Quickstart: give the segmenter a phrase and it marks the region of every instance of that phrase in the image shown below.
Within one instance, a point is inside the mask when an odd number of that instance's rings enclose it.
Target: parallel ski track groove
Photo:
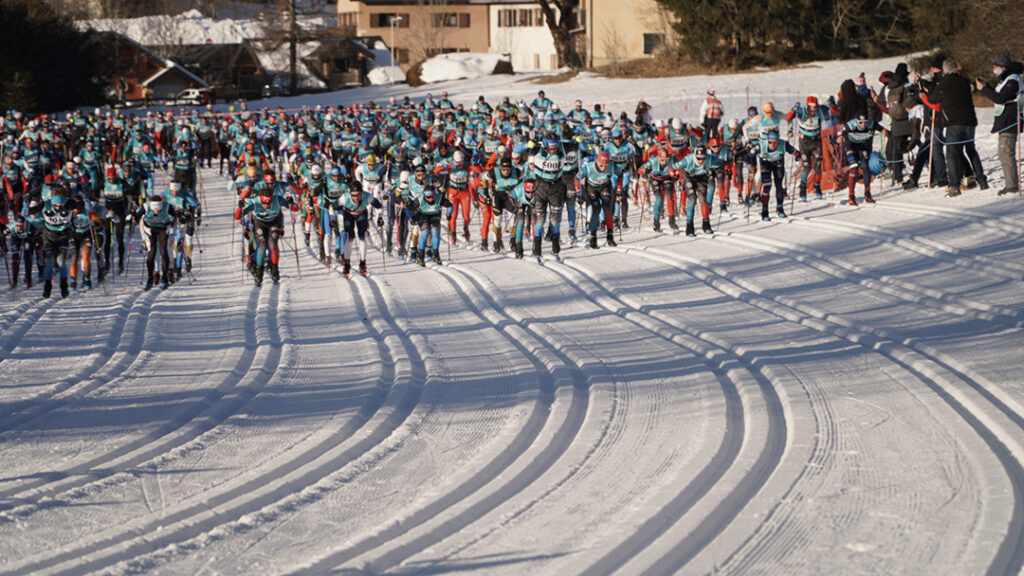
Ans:
[[[30,493],[31,499],[38,502],[44,497],[52,504],[63,494],[127,471],[175,448],[189,443],[224,421],[259,391],[247,392],[218,409],[225,397],[252,367],[260,344],[255,337],[255,319],[257,312],[258,292],[249,295],[245,318],[246,346],[234,368],[224,377],[219,385],[211,390],[196,404],[171,421],[144,436],[104,454],[72,467],[20,485],[10,490],[0,492],[0,498]],[[134,359],[130,365],[143,364],[147,361],[139,353],[144,345],[149,316],[147,312],[129,341],[130,351],[119,364],[130,358]],[[124,371],[111,379],[95,379],[82,394],[123,379]],[[11,511],[12,515],[21,518],[43,505],[39,504],[36,508],[16,509]],[[169,438],[168,436],[194,422],[205,414],[201,422],[194,425],[187,431]],[[166,294],[159,290],[150,299],[150,308],[157,295]],[[117,468],[103,467],[113,462],[117,462]],[[0,515],[0,521],[7,519],[7,515]],[[65,402],[61,402],[50,409],[55,409]],[[5,509],[0,502],[0,511]]]
[[[824,274],[875,290],[911,303],[929,307],[960,316],[1003,323],[1016,328],[1024,327],[1024,320],[1020,319],[1024,312],[1001,306],[975,302],[959,295],[952,297],[947,294],[888,275],[873,277],[861,266],[843,263],[821,252],[777,240],[759,237],[755,239],[741,235],[720,235],[717,239],[727,243],[738,244],[784,257]],[[773,246],[785,250],[781,252],[769,251],[765,246]]]
[[[947,244],[924,237],[918,238],[892,230],[864,224],[841,221],[834,219],[827,219],[792,217],[787,220],[790,225],[817,227],[826,230],[840,230],[856,236],[867,237],[877,242],[890,244],[926,257],[953,261],[960,267],[986,272],[991,272],[1010,279],[1017,280],[1024,278],[1024,265],[980,254],[976,254]]]
[[[1024,466],[999,425],[960,392],[943,372],[966,384],[1016,425],[1024,429],[1024,418],[972,378],[940,359],[906,342],[895,341],[879,330],[850,323],[782,296],[768,295],[750,282],[719,273],[696,258],[644,247],[617,249],[624,253],[634,253],[640,257],[666,264],[705,283],[724,295],[752,305],[784,320],[814,329],[819,332],[844,339],[888,358],[915,376],[935,393],[975,430],[1000,461],[1013,488],[1014,502],[1012,517],[1007,536],[1002,542],[987,572],[991,575],[1017,573],[1024,565]],[[926,362],[914,361],[914,356],[924,358]]]
[[[145,295],[140,289],[116,307],[119,320],[111,329],[110,334],[96,358],[73,374],[65,377],[50,389],[29,399],[24,399],[9,403],[0,414],[0,435],[65,405],[68,399],[48,401],[69,391],[74,396],[80,396],[102,386],[109,380],[109,376],[98,376],[101,372],[108,374],[118,373],[134,362],[142,341],[142,335],[137,333],[139,329],[144,334],[149,314],[140,314],[141,304],[151,305],[157,294]],[[9,495],[8,491],[0,491],[0,499]],[[132,337],[126,340],[121,337],[129,333]],[[5,509],[5,503],[0,502],[0,510]]]
[[[217,401],[231,388],[251,372],[255,382],[245,387],[244,393],[228,407],[215,410],[208,421],[197,422],[191,431],[183,432],[184,439],[170,438],[163,443],[146,449],[142,454],[131,457],[131,462],[142,462],[163,453],[168,449],[200,436],[232,413],[231,406],[244,404],[251,398],[250,391],[254,388],[261,389],[276,371],[280,355],[280,342],[270,342],[270,332],[278,333],[277,312],[278,291],[274,289],[268,299],[273,301],[268,304],[266,336],[263,343],[257,338],[255,326],[255,309],[259,294],[254,292],[250,297],[250,306],[254,308],[252,315],[247,312],[246,325],[247,344],[246,350],[232,374],[226,377],[220,388],[209,392],[204,402],[187,411],[177,419],[144,438],[117,451],[119,456],[146,447],[198,418],[203,413],[217,408]],[[122,533],[15,568],[12,574],[57,568],[56,573],[76,574],[99,569],[112,563],[111,557],[120,553],[138,553],[160,541],[172,538],[176,532],[172,530],[162,531],[158,529],[208,509],[207,502],[191,507],[174,515],[149,522],[145,526],[131,529],[126,533]],[[259,371],[252,372],[251,365],[264,344],[269,349]],[[112,475],[114,471],[97,471],[101,478]],[[210,499],[214,503],[222,494]],[[88,478],[87,482],[95,482],[96,478]],[[70,568],[61,566],[71,562]],[[152,534],[160,534],[153,539]]]
[[[729,365],[735,362],[755,380],[767,404],[769,425],[764,448],[750,471],[685,540],[676,544],[671,553],[662,558],[651,567],[651,573],[674,573],[692,559],[730,523],[774,471],[781,460],[787,441],[787,427],[780,397],[771,382],[771,374],[763,367],[759,368],[742,353],[738,353],[674,319],[662,319],[626,302],[619,290],[608,287],[574,260],[568,260],[560,266],[545,265],[560,275],[584,297],[610,312],[648,331],[659,338],[700,358],[711,370],[722,384],[731,414],[730,424],[737,424],[739,441],[723,439],[722,446],[729,445],[729,465],[713,466],[714,460],[689,484],[627,539],[586,569],[583,574],[604,574],[613,572],[629,561],[685,514],[704,496],[733,465],[742,445],[742,438],[746,433],[739,394],[729,375],[736,368]],[[613,304],[601,301],[560,268],[567,268],[613,300]]]
[[[374,549],[430,521],[433,517],[481,491],[517,460],[533,445],[548,421],[557,381],[568,379],[563,375],[557,379],[553,374],[561,372],[556,364],[543,362],[512,334],[524,330],[506,314],[493,305],[488,305],[490,313],[485,313],[483,306],[475,306],[472,298],[450,273],[442,273],[444,277],[471,311],[485,323],[490,325],[531,362],[542,377],[538,396],[527,422],[512,441],[488,464],[454,489],[413,513],[401,523],[355,545],[324,558],[298,573],[305,574],[322,573]],[[457,532],[477,520],[502,501],[519,492],[557,461],[569,446],[581,427],[586,415],[586,399],[585,386],[577,370],[569,373],[575,387],[571,406],[556,438],[558,442],[548,446],[519,475],[505,482],[493,493],[421,536],[383,555],[372,564],[374,570],[385,570]],[[534,344],[539,344],[557,356],[558,354],[549,343],[534,337]],[[378,282],[371,281],[375,294],[383,299]]]

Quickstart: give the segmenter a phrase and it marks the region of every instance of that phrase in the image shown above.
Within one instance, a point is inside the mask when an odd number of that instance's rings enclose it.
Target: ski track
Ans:
[[[273,491],[261,490],[247,498],[244,489],[233,489],[232,494],[238,501],[229,502],[222,496],[214,499],[226,502],[216,514],[188,524],[173,538],[159,542],[160,546],[133,559],[123,560],[113,569],[113,573],[134,573],[151,569],[189,554],[193,554],[232,534],[247,532],[290,516],[303,508],[320,501],[373,467],[376,462],[397,450],[405,439],[415,433],[424,414],[415,415],[415,411],[430,412],[420,402],[425,387],[437,379],[428,371],[424,353],[398,325],[383,305],[381,298],[360,279],[351,282],[356,312],[373,336],[384,365],[395,366],[388,374],[394,383],[389,389],[383,404],[366,409],[369,418],[358,419],[304,453],[275,470],[270,470],[256,478],[247,478],[246,486],[278,484]],[[368,302],[374,303],[371,311]]]
[[[70,397],[82,396],[103,385],[114,374],[121,373],[134,360],[143,337],[148,316],[143,310],[151,305],[157,294],[151,294],[146,298],[141,298],[143,291],[137,290],[121,300],[114,309],[116,318],[112,326],[99,332],[110,332],[107,340],[101,344],[93,359],[78,370],[68,375],[31,397],[7,402],[0,411],[0,439],[3,434],[64,405]],[[4,509],[5,503],[0,500],[0,510]],[[7,495],[0,489],[0,499]],[[125,334],[130,335],[128,339],[121,339]],[[28,385],[16,382],[16,386]]]
[[[1012,573],[1020,570],[1024,564],[1024,469],[1024,453],[1018,436],[1011,428],[1024,429],[1024,419],[993,393],[967,375],[911,343],[891,340],[886,332],[851,323],[783,296],[775,295],[749,281],[716,272],[697,258],[675,254],[641,246],[637,248],[626,248],[621,251],[674,266],[686,274],[695,276],[724,294],[760,308],[773,315],[849,341],[888,357],[904,369],[914,374],[941,398],[981,436],[1002,465],[1013,489],[1013,510],[1008,532],[1000,545],[988,570],[990,574]],[[996,407],[997,413],[985,409],[986,404]],[[965,383],[971,391],[960,388],[958,383]]]
[[[597,455],[600,461],[612,447],[627,440],[622,436],[625,429],[621,425],[611,429],[599,445],[601,452],[591,451],[587,454],[587,458],[575,465],[570,475],[560,480],[556,485],[542,493],[539,498],[529,500],[526,504],[514,507],[512,512],[502,513],[503,523],[507,523],[512,519],[518,517],[528,510],[535,507],[558,490],[564,491],[570,480],[585,476],[598,464],[587,462]],[[740,417],[743,408],[739,406],[739,398],[734,395],[730,399],[727,394],[727,402],[731,404],[728,429],[730,433],[726,435],[723,441],[724,446],[731,447],[737,444],[736,438],[742,437],[743,428]],[[537,318],[530,323],[536,322],[540,325],[545,325],[557,335],[556,339],[587,350],[592,344],[584,345],[555,326],[554,318]],[[468,544],[462,546],[442,557],[409,566],[409,570],[413,573],[420,569],[429,568],[433,564],[467,548]],[[632,487],[628,493],[622,495],[623,500],[630,500],[650,490],[651,479]],[[631,395],[626,389],[615,393],[623,397],[619,401],[625,408],[638,401],[629,399]],[[453,265],[452,269],[457,270],[468,277],[479,276],[480,273],[467,267]],[[642,444],[653,431],[650,427],[654,422],[649,420],[647,427],[639,438],[632,438],[631,440]],[[492,529],[485,531],[483,535],[470,538],[470,545],[478,542],[485,536],[489,536]],[[711,464],[707,467],[713,470],[720,465],[717,458],[711,458]],[[599,360],[605,372],[614,369],[603,360]],[[505,289],[499,288],[495,290],[481,290],[482,294],[501,292]],[[667,338],[665,341],[673,348],[682,348]],[[649,328],[630,322],[630,323],[647,333]],[[578,302],[589,302],[589,306],[600,309],[597,305],[585,299]],[[506,306],[506,310],[519,308],[517,304]],[[667,469],[665,464],[654,472],[663,472]],[[690,356],[691,350],[685,350],[685,355]],[[480,258],[474,258],[474,263],[480,263]],[[720,449],[719,453],[727,450]],[[493,260],[493,256],[486,259]],[[686,364],[680,364],[681,368]],[[520,309],[519,314],[524,312]],[[627,543],[632,546],[633,542]],[[525,320],[516,319],[521,322]]]

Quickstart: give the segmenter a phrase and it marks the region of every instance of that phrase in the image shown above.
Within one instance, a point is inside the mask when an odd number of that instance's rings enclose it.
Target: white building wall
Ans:
[[[489,6],[489,52],[494,53],[510,54],[515,71],[536,70],[553,70],[558,66],[553,39],[546,25],[539,22],[537,5],[533,3],[520,3],[518,4],[494,4]],[[500,14],[502,10],[517,10],[528,10],[534,13],[532,26],[499,26],[502,21]]]

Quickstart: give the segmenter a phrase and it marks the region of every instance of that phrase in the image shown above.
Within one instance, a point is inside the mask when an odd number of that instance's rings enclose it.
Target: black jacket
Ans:
[[[999,92],[987,85],[982,90],[982,94],[997,105],[1005,105],[1002,114],[994,118],[992,133],[999,132],[1017,123],[1017,97],[1019,88],[1016,79],[1005,83]],[[1008,77],[1014,74],[1020,75],[1024,70],[1024,64],[1017,62],[1012,62],[997,79],[997,86],[1002,83]]]
[[[977,119],[973,102],[971,81],[959,74],[950,74],[942,77],[935,88],[929,96],[930,101],[940,105],[940,112],[944,126],[977,126]]]

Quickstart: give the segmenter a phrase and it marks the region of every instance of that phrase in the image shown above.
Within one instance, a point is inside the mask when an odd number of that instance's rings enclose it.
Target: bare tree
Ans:
[[[286,45],[288,49],[288,61],[289,89],[292,94],[296,93],[298,88],[298,54],[300,45],[304,40],[324,34],[324,30],[310,23],[310,17],[323,14],[328,0],[278,0],[275,10],[276,14],[271,16],[267,20],[267,33],[263,47],[270,50],[277,50]]]
[[[559,67],[570,65],[572,52],[572,31],[577,27],[576,16],[574,12],[578,0],[537,0],[545,18],[546,23],[553,37]]]
[[[416,19],[421,23],[419,27],[409,29],[414,31],[410,39],[410,44],[413,54],[413,60],[423,60],[440,53],[444,50],[448,27],[443,20],[449,4],[448,0],[418,0],[416,8]]]

